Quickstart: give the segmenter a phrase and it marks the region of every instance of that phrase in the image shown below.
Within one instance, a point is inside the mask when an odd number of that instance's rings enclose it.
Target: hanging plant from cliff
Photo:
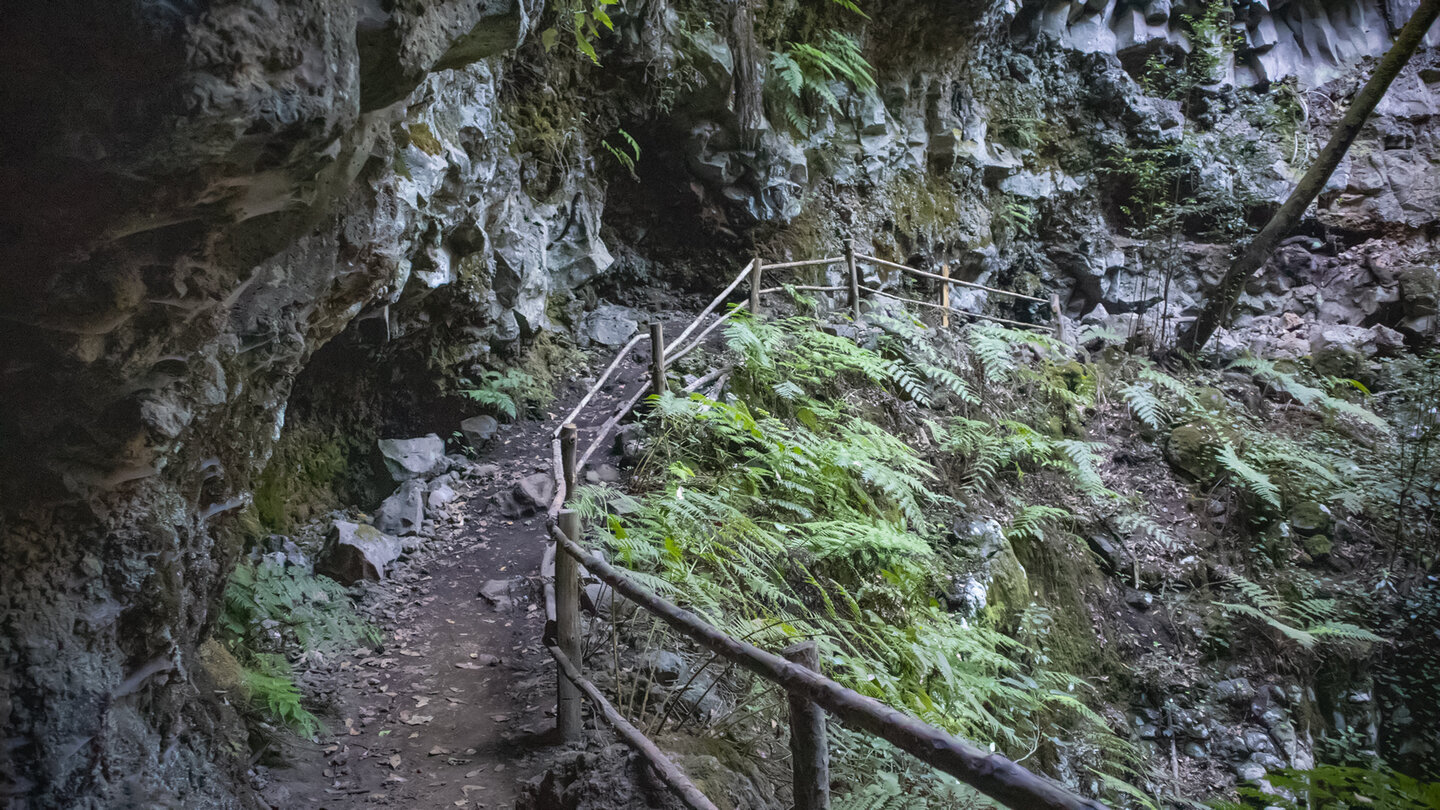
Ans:
[[[619,0],[573,0],[556,8],[557,19],[568,22],[575,39],[577,50],[589,58],[593,64],[600,66],[600,61],[594,44],[604,32],[614,31],[614,23],[606,9],[619,5]],[[560,26],[555,26],[541,31],[541,43],[547,52],[552,51],[559,39]]]
[[[828,111],[841,112],[839,100],[830,87],[831,82],[839,81],[862,93],[876,86],[872,67],[863,55],[857,42],[846,34],[831,30],[816,44],[790,42],[783,52],[772,52],[766,86],[766,96],[776,117],[782,118],[798,132],[808,134],[814,126],[815,118]]]

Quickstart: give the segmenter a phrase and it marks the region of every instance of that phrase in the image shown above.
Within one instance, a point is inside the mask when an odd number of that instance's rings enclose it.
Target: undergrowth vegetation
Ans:
[[[1435,485],[1394,473],[1433,457],[1396,435],[1425,436],[1423,428],[1397,430],[1394,414],[1415,403],[1388,401],[1353,380],[1319,376],[1300,363],[1241,358],[1224,367],[1176,375],[1082,335],[1085,351],[1033,332],[986,324],[957,333],[932,329],[903,311],[875,309],[858,330],[797,318],[760,321],[737,316],[726,331],[727,378],[707,392],[659,397],[647,424],[650,449],[634,472],[635,499],[603,486],[584,488],[580,506],[600,542],[643,583],[733,635],[776,650],[803,638],[817,642],[825,674],[856,690],[1122,806],[1153,806],[1177,786],[1151,769],[1146,750],[1105,703],[1157,685],[1117,656],[1116,630],[1091,613],[1119,588],[1183,594],[1184,604],[1208,618],[1197,656],[1261,654],[1306,677],[1349,671],[1390,643],[1383,617],[1387,595],[1314,567],[1332,555],[1365,554],[1433,499]],[[872,739],[836,730],[833,775],[841,807],[987,806],[972,792]],[[1219,503],[1239,520],[1209,527],[1159,507],[1138,479],[1157,476],[1125,448],[1137,441],[1155,448],[1155,460],[1198,504]],[[764,713],[777,707],[769,686],[734,675],[735,714],[707,733],[761,748],[776,744]],[[1197,575],[1182,564],[1206,548],[1221,562]],[[745,737],[746,718],[760,731]]]
[[[296,686],[291,658],[324,654],[341,645],[363,642],[375,645],[379,640],[376,630],[358,618],[346,589],[332,580],[270,558],[243,562],[235,570],[226,589],[217,635],[241,666],[241,677],[252,711],[262,720],[288,727],[304,736],[313,736],[320,731],[320,721],[303,705],[301,692]]]

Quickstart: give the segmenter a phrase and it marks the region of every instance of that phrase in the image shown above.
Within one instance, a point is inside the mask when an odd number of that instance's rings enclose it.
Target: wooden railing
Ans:
[[[939,275],[873,257],[858,255],[848,245],[844,256],[766,265],[757,257],[705,308],[668,348],[660,324],[650,324],[651,381],[603,422],[585,450],[580,452],[577,419],[622,361],[646,337],[640,334],[627,343],[553,434],[552,454],[557,493],[547,512],[552,543],[542,564],[547,612],[546,647],[557,662],[557,725],[562,741],[577,742],[583,733],[579,699],[583,696],[624,741],[641,754],[665,783],[691,810],[715,810],[715,806],[661,750],[617,710],[581,671],[580,568],[706,650],[782,687],[788,695],[795,810],[823,810],[829,806],[827,746],[824,711],[888,742],[1009,807],[1102,810],[1103,804],[1081,797],[999,755],[981,749],[829,679],[819,672],[814,643],[801,643],[777,655],[735,638],[643,587],[581,544],[583,532],[578,512],[562,507],[576,492],[578,471],[645,395],[667,391],[666,368],[701,345],[712,332],[741,309],[761,313],[761,297],[787,288],[762,288],[763,272],[845,263],[849,284],[843,287],[789,286],[799,290],[848,292],[850,310],[859,322],[861,291],[880,292],[860,284],[857,266],[862,262],[893,268],[915,276],[943,280],[942,304],[895,297],[909,303],[945,307],[948,325],[950,285],[970,287],[1043,304],[1043,299],[950,278],[947,268]],[[748,277],[750,286],[748,298],[704,328],[698,328]],[[1058,299],[1049,300],[1057,333],[1060,329]],[[988,316],[975,316],[1023,327],[1038,327]]]

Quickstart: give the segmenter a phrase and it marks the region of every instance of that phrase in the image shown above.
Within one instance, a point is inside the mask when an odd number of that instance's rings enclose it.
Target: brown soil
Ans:
[[[478,462],[500,468],[492,479],[469,481],[434,537],[370,591],[361,608],[384,634],[380,651],[364,648],[313,665],[321,692],[331,692],[331,708],[321,716],[329,729],[316,742],[290,737],[273,743],[262,761],[275,764],[260,776],[262,799],[274,808],[352,808],[372,805],[497,810],[515,808],[520,782],[541,773],[562,753],[555,735],[555,667],[541,645],[545,616],[538,573],[547,538],[544,513],[511,521],[492,508],[492,497],[509,491],[520,477],[550,469],[550,432],[591,382],[572,378],[545,419],[505,425]],[[582,450],[598,426],[645,381],[643,369],[649,346],[636,350],[580,418]],[[483,583],[509,578],[514,605],[497,607],[479,595]],[[592,466],[612,461],[603,450],[591,461]],[[599,351],[595,372],[613,356]]]

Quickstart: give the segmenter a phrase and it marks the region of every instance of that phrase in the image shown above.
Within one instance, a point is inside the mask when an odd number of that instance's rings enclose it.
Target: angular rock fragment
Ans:
[[[380,581],[384,579],[386,567],[398,558],[402,550],[400,539],[385,534],[372,526],[345,521],[336,521],[316,566],[316,571],[347,586],[361,580]]]
[[[386,467],[396,482],[400,482],[429,477],[445,472],[450,464],[445,455],[444,441],[433,433],[424,437],[409,439],[382,439],[377,443]]]

